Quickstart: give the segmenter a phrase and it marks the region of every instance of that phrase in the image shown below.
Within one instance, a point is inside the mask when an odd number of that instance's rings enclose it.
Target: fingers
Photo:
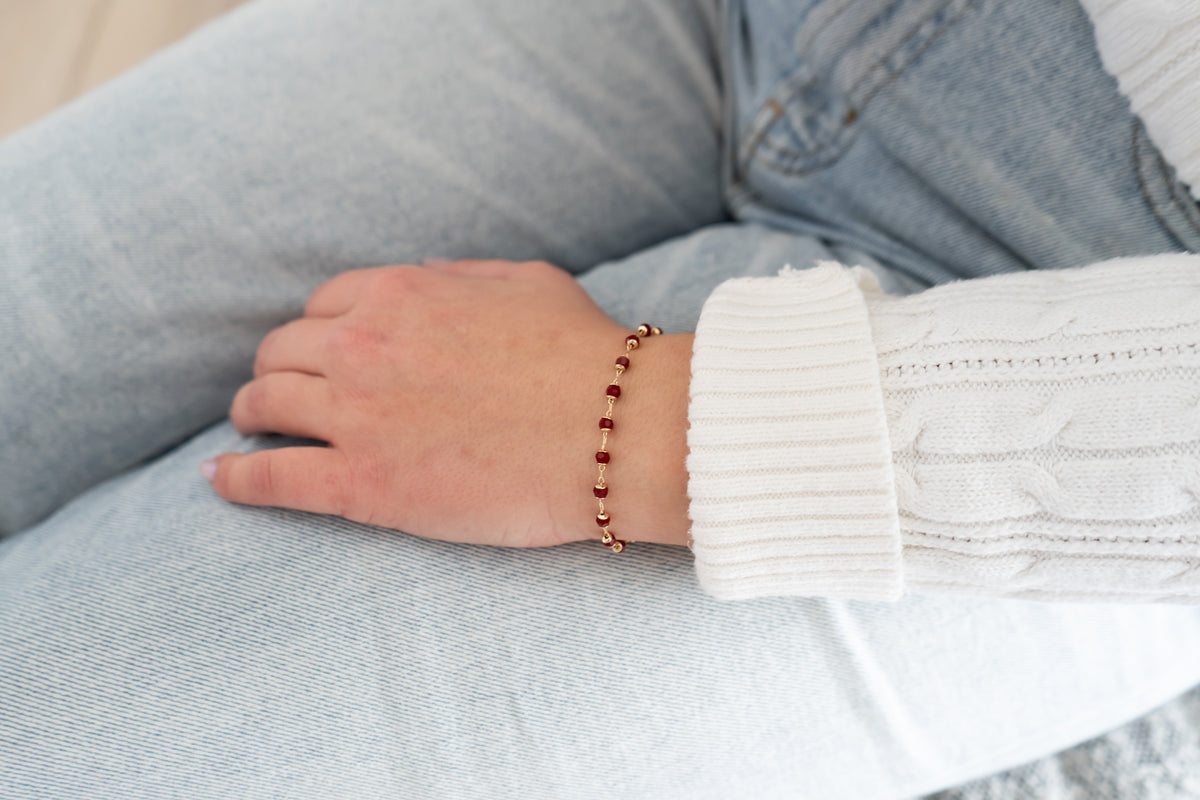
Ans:
[[[305,317],[330,318],[342,315],[351,309],[362,292],[368,280],[375,274],[387,267],[351,270],[340,274],[320,285],[312,292],[305,306]]]
[[[346,517],[351,509],[350,479],[346,459],[336,449],[316,447],[290,447],[247,454],[225,454],[205,463],[201,469],[220,496],[232,502],[260,506],[273,506]]]
[[[260,433],[279,433],[293,436],[329,441],[332,434],[331,421],[335,418],[331,384],[324,378],[296,372],[270,372],[242,387],[235,397],[230,410],[230,418],[238,432],[244,435]]]
[[[471,259],[452,261],[437,259],[430,259],[425,262],[424,266],[439,273],[464,277],[503,279],[509,278],[524,269],[530,262],[516,262],[500,260],[485,260]]]
[[[317,287],[310,296],[305,306],[305,317],[318,318],[332,318],[347,313],[369,288],[371,279],[382,271],[395,270],[396,266],[385,266],[344,272]],[[547,267],[541,262],[517,262],[502,260],[470,259],[455,260],[427,259],[422,266],[432,272],[463,277],[506,279],[539,267]],[[401,269],[411,268],[404,265]]]
[[[272,372],[291,371],[323,376],[327,372],[326,354],[327,343],[334,323],[326,319],[301,318],[287,323],[271,331],[259,345],[254,364],[254,376],[258,378]]]

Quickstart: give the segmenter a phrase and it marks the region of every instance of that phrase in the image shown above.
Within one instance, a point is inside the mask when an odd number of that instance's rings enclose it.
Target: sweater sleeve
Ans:
[[[1151,139],[1169,162],[1174,165],[1181,180],[1190,186],[1194,197],[1200,198],[1200,47],[1195,46],[1200,33],[1200,4],[1183,0],[1080,0],[1092,20],[1098,50],[1105,68],[1117,79],[1120,90],[1129,100],[1133,111],[1140,117]]]
[[[906,298],[884,295],[868,271],[828,263],[770,278],[734,279],[719,286],[704,306],[694,341],[689,409],[688,458],[692,547],[702,588],[719,599],[798,595],[887,600],[908,592],[962,593],[1051,600],[1200,602],[1200,256],[1168,255],[1110,261],[1079,269],[1009,274],[945,285]]]

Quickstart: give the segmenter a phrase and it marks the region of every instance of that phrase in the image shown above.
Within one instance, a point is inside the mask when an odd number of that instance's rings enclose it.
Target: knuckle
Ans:
[[[266,383],[261,380],[257,380],[245,385],[241,391],[243,395],[242,403],[247,415],[253,419],[261,418],[267,411],[269,401]]]
[[[254,498],[269,498],[273,496],[276,488],[273,461],[270,457],[249,458],[246,479],[246,487],[250,496]]]
[[[273,343],[276,337],[278,328],[267,333],[260,343],[256,351],[254,363],[254,374],[257,376],[262,374],[266,371],[266,367],[268,363],[268,357]]]
[[[353,459],[347,459],[347,467],[343,472],[344,478],[333,491],[338,492],[335,500],[341,516],[366,524],[373,524],[375,519],[372,500],[390,495],[389,484],[390,471],[386,466],[385,460],[376,456],[360,454]]]
[[[317,286],[310,294],[305,304],[304,316],[313,316],[326,300],[337,296],[341,293],[351,290],[363,279],[375,273],[378,268],[368,268],[354,269],[343,271]]]
[[[305,302],[304,315],[308,316],[312,315],[328,295],[336,290],[336,283],[343,277],[340,275],[321,284],[312,291]]]
[[[323,296],[328,290],[323,285],[313,291],[306,300],[303,312],[303,317],[309,317],[314,316],[321,305]]]
[[[235,427],[241,432],[245,431],[252,419],[252,415],[248,398],[253,382],[242,385],[235,395],[230,408],[230,417]]]
[[[277,401],[270,388],[271,382],[268,378],[260,378],[245,384],[235,396],[230,413],[230,417],[236,429],[243,433],[259,430],[271,424],[273,411],[272,404]]]
[[[329,472],[322,476],[322,483],[334,513],[338,516],[349,519],[353,518],[356,506],[356,497],[351,477],[341,475],[335,472]]]
[[[372,297],[380,299],[388,305],[393,306],[404,302],[407,298],[425,296],[445,277],[436,271],[412,265],[397,265],[382,270],[375,278]]]
[[[375,279],[376,288],[389,294],[402,294],[412,291],[418,287],[420,279],[426,272],[415,267],[402,265],[382,269]]]
[[[334,355],[340,359],[355,359],[375,352],[383,343],[385,338],[382,332],[367,324],[361,323],[346,323],[337,327],[330,335],[329,347]]]

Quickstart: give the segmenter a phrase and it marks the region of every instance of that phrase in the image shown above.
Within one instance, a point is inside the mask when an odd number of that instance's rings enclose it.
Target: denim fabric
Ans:
[[[594,542],[527,551],[448,544],[299,512],[233,506],[216,498],[195,468],[213,453],[287,444],[270,436],[243,441],[221,417],[263,332],[297,313],[309,289],[336,271],[378,263],[473,255],[544,258],[565,265],[614,318],[686,331],[721,280],[829,258],[868,265],[897,293],[949,278],[1188,246],[1190,209],[1095,60],[1082,12],[1060,3],[776,2],[714,9],[685,2],[582,4],[259,0],[63,112],[0,145],[0,527],[12,534],[0,544],[0,798],[897,798],[927,792],[1051,753],[1135,717],[1200,681],[1200,609],[915,598],[891,605],[790,598],[719,604],[698,591],[687,550],[639,544],[617,559]]]
[[[1200,212],[1174,178],[1101,65],[1085,12],[1074,2],[1004,2],[1000,0],[831,0],[817,3],[749,2],[730,5],[727,18],[726,72],[732,87],[726,118],[726,194],[735,215],[858,247],[923,285],[1022,269],[1078,266],[1113,257],[1200,249]]]
[[[579,9],[544,0],[490,7],[472,2],[266,0],[250,4],[108,87],[4,142],[0,154],[0,336],[9,352],[0,366],[4,411],[0,428],[0,534],[24,528],[85,488],[172,446],[222,417],[235,388],[249,378],[253,351],[266,331],[297,315],[314,286],[345,269],[437,257],[541,258],[576,272],[723,218],[718,177],[718,88],[712,70],[712,10],[688,0]]]

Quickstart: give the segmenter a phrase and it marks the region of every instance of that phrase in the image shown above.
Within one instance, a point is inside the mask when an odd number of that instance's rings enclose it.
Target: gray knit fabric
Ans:
[[[1200,797],[1200,691],[1198,687],[1150,713],[1107,734],[1052,756],[945,791],[926,796],[925,800],[1193,800]]]

